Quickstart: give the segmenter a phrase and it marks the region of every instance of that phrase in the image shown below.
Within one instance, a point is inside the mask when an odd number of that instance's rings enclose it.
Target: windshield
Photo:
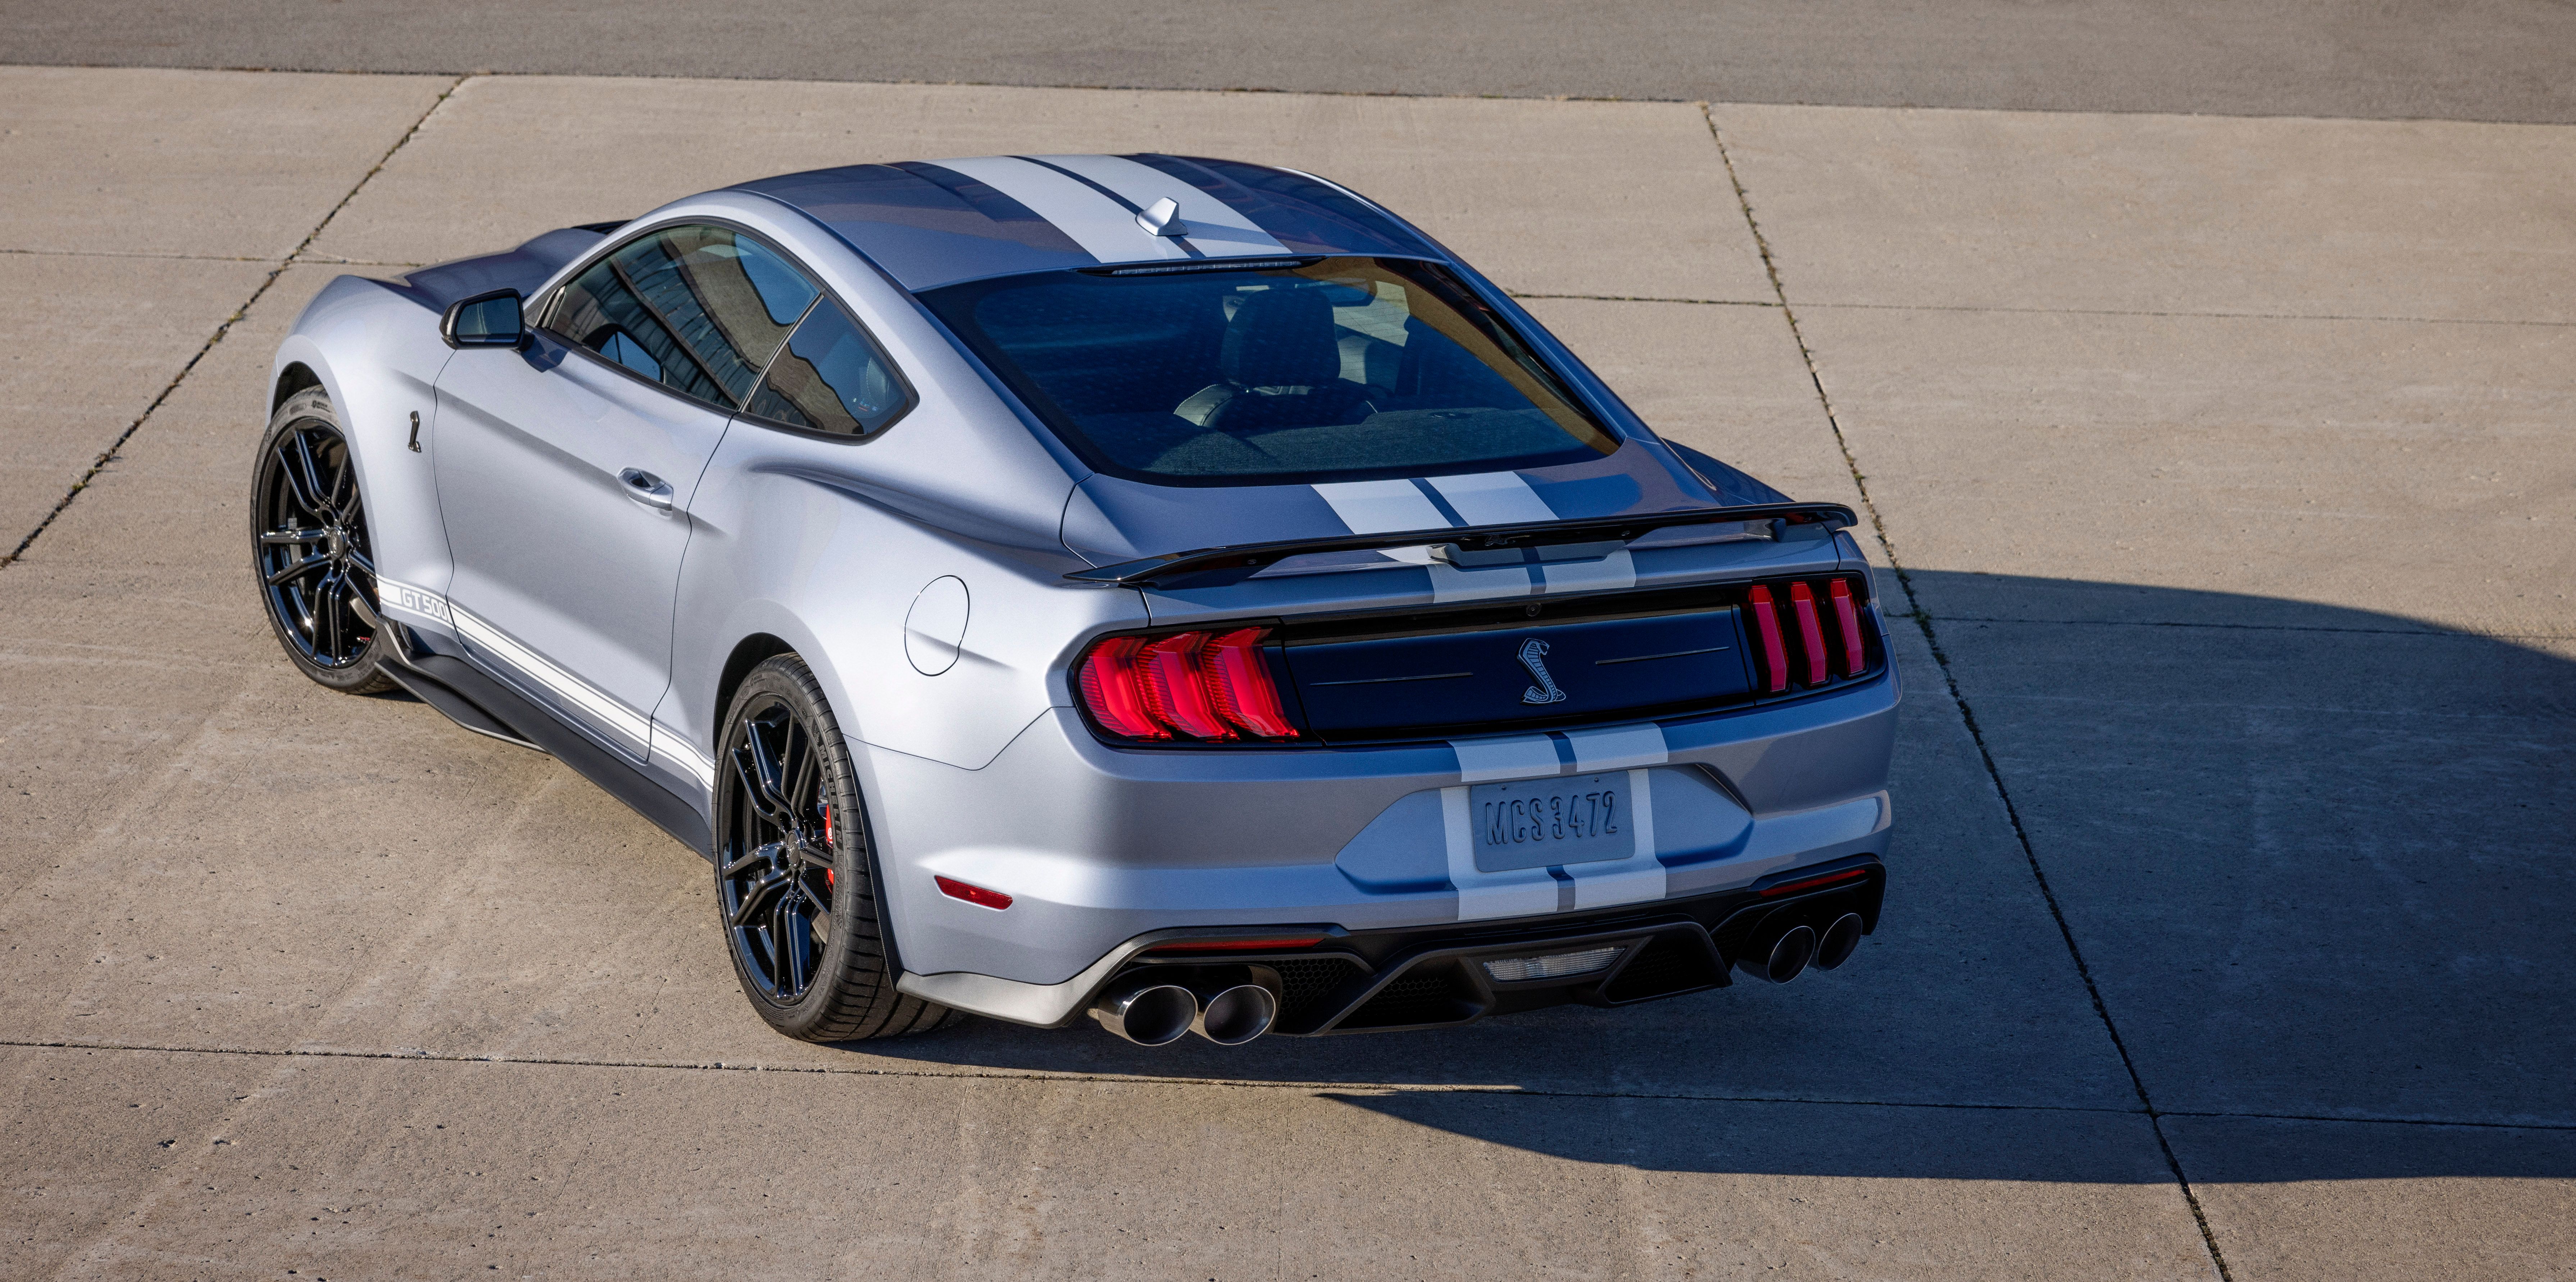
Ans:
[[[1451,275],[1430,264],[1396,259],[1332,258],[1301,265],[1127,275],[1074,271],[1007,277],[929,291],[923,300],[1094,467],[1136,479],[1185,484],[1279,483],[1538,466],[1598,457],[1618,446],[1529,347]]]

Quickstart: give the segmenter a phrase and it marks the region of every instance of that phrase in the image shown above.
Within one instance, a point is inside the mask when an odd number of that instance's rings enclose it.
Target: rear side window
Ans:
[[[923,300],[1072,447],[1104,472],[1165,484],[1266,484],[1540,466],[1608,455],[1619,442],[1582,407],[1557,372],[1463,282],[1432,264],[1400,259],[1331,258],[1295,265],[1127,274],[1066,270],[974,282],[928,292]]]
[[[648,233],[602,260],[558,294],[545,326],[629,370],[679,392],[727,409],[739,408],[751,394],[761,372],[821,293],[811,280],[772,249],[727,228],[691,224]]]
[[[813,308],[769,367],[766,376],[746,407],[746,413],[786,426],[837,435],[866,436],[886,427],[910,405],[910,392],[891,363],[862,330],[837,304],[827,301]]]

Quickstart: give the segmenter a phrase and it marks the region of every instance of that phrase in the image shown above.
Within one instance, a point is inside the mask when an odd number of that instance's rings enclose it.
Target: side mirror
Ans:
[[[520,294],[516,291],[504,289],[468,298],[451,305],[442,319],[441,335],[451,348],[487,347],[518,348],[525,340]]]

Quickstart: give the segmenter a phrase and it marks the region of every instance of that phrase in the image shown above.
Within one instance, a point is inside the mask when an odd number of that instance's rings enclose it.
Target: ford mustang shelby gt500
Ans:
[[[1732,467],[1662,440],[1510,297],[1408,222],[1320,177],[1240,162],[1152,155],[998,157],[852,166],[754,181],[389,281],[342,276],[312,301],[275,357],[271,423],[255,458],[250,538],[267,616],[296,666],[346,692],[402,687],[469,729],[551,752],[712,861],[726,946],[751,1005],[787,1035],[831,1041],[921,1031],[964,1011],[1046,1028],[1090,1018],[1139,1043],[1435,1027],[1571,1000],[1610,1006],[1842,964],[1877,922],[1891,825],[1886,783],[1899,690],[1849,508],[1793,501]]]

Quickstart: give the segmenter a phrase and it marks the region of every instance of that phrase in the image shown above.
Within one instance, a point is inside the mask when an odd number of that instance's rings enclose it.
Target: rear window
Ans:
[[[1283,483],[1537,466],[1607,455],[1618,441],[1582,408],[1552,369],[1456,278],[1430,264],[1397,259],[1331,258],[1300,265],[1155,274],[1052,272],[968,283],[926,293],[924,301],[1095,468],[1134,479],[1179,484]]]

